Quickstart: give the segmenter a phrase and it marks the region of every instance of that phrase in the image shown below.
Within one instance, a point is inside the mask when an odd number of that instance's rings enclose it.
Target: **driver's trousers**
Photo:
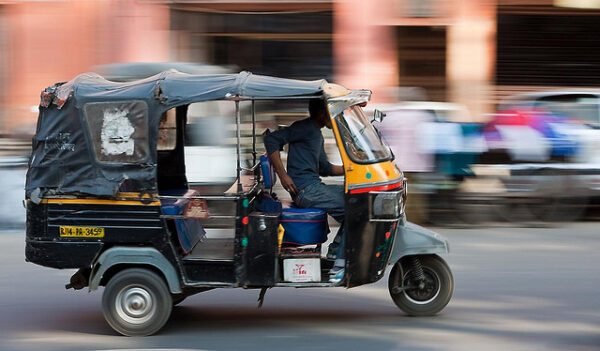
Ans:
[[[317,182],[309,185],[300,190],[298,194],[294,198],[295,205],[301,208],[315,208],[324,210],[338,222],[341,224],[335,239],[330,248],[330,252],[333,247],[335,258],[341,259],[345,259],[345,232],[343,223],[344,221],[344,189],[343,185],[326,185],[321,182]],[[339,244],[336,249],[334,247],[337,242]]]

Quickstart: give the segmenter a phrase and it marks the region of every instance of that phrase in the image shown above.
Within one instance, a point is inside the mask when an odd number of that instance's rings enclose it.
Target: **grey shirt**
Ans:
[[[289,126],[269,134],[264,137],[264,144],[269,155],[276,151],[281,150],[285,144],[289,144],[287,163],[287,172],[294,182],[298,189],[302,189],[307,186],[321,181],[320,176],[327,176],[331,175],[332,165],[328,160],[324,147],[324,140],[319,127],[310,117],[296,122]]]

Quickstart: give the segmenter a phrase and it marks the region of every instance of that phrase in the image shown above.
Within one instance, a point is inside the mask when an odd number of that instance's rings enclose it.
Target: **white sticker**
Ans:
[[[104,113],[101,136],[102,148],[102,153],[106,155],[119,155],[124,154],[129,156],[133,155],[134,149],[134,141],[131,137],[135,130],[131,123],[127,117],[128,111],[106,110]]]

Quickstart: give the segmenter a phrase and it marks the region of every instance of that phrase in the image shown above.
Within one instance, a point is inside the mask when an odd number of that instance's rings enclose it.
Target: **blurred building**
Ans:
[[[40,91],[54,82],[67,80],[97,64],[115,62],[169,60],[168,8],[134,0],[72,1],[25,1],[0,1],[0,88],[2,92],[0,96],[2,119],[0,130],[16,132],[31,133],[31,126],[37,118],[36,110]]]
[[[55,82],[68,79],[97,65],[118,62],[161,61],[184,61],[231,65],[258,73],[306,79],[325,78],[353,88],[370,88],[374,90],[374,100],[384,102],[398,97],[388,95],[391,86],[423,87],[428,99],[462,103],[468,106],[475,119],[483,113],[492,112],[498,100],[511,93],[555,86],[597,86],[600,76],[600,48],[597,44],[599,10],[555,6],[554,0],[306,0],[213,0],[197,1],[154,0],[0,1],[0,132],[32,133],[36,117],[35,111],[41,89]],[[569,6],[569,0],[560,0],[556,4]]]

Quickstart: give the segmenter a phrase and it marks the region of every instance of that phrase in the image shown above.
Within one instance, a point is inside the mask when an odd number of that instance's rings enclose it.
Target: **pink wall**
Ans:
[[[488,101],[488,94],[493,87],[495,56],[496,0],[444,0],[424,2],[420,5],[431,4],[431,17],[416,17],[408,15],[407,8],[420,6],[416,0],[343,0],[334,2],[334,48],[336,81],[350,88],[368,88],[374,91],[373,102],[391,102],[386,89],[403,83],[398,81],[398,53],[394,29],[398,26],[444,26],[447,30],[446,54],[447,58],[446,66],[449,100],[467,105],[474,116],[490,111],[491,106]]]
[[[92,66],[105,63],[143,61],[169,61],[169,14],[168,7],[164,6],[142,4],[134,0],[86,0],[80,1],[28,2],[10,3],[2,7],[2,20],[4,24],[4,41],[8,49],[3,51],[5,65],[2,89],[2,131],[31,132],[38,114],[30,110],[39,103],[39,95],[42,89],[56,82],[68,80],[80,73],[91,70]]]
[[[365,88],[373,90],[373,102],[380,102],[386,101],[386,87],[397,85],[398,74],[397,69],[397,56],[392,27],[377,24],[382,20],[379,7],[380,1],[346,0],[348,1],[335,1],[334,6],[334,56],[335,82],[351,89]]]

